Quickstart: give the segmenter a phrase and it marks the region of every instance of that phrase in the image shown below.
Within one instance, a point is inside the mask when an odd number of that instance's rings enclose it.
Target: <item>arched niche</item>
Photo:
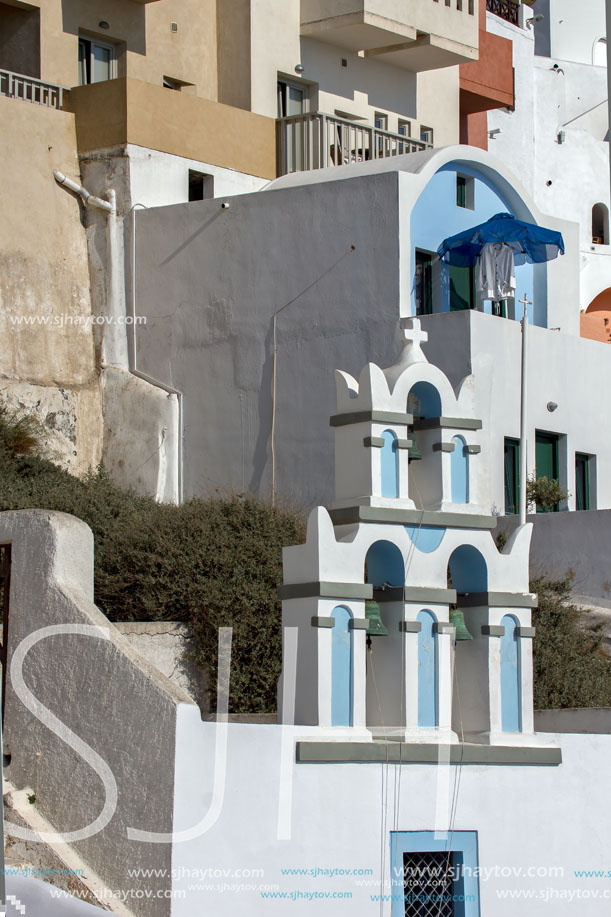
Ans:
[[[423,610],[418,614],[417,621],[422,625],[418,637],[418,726],[426,728],[438,727],[438,639],[435,631],[436,617],[430,610]]]
[[[421,381],[412,386],[408,394],[407,403],[407,410],[414,415],[414,419],[424,419],[440,417],[442,414],[442,407],[440,394],[433,384],[425,381]]]
[[[448,567],[453,587],[459,593],[479,593],[488,591],[488,573],[486,561],[480,551],[471,545],[462,545],[454,550],[449,559]]]
[[[469,457],[465,440],[462,436],[458,435],[451,440],[454,445],[454,450],[451,454],[451,498],[453,503],[462,504],[467,504],[469,501]]]
[[[504,634],[500,637],[501,671],[501,698],[502,732],[516,733],[521,731],[521,706],[520,649],[518,631],[519,621],[512,615],[506,615],[501,619],[501,624],[504,628]]]
[[[395,587],[403,587],[405,583],[405,568],[402,553],[396,545],[390,542],[382,540],[372,544],[368,551],[365,559],[366,575],[366,582],[371,584],[376,588],[381,588],[386,584]]]
[[[384,444],[381,450],[381,493],[382,497],[393,498],[398,498],[400,494],[399,485],[399,453],[396,446],[397,442],[397,437],[393,431],[389,430],[385,430],[382,434]]]
[[[595,244],[600,244],[609,245],[609,212],[607,206],[602,203],[595,203],[592,209],[592,242]]]
[[[332,629],[332,669],[331,692],[331,721],[333,726],[348,726],[352,725],[353,661],[352,636],[350,630],[351,611],[345,606],[337,606],[332,613],[335,623]]]

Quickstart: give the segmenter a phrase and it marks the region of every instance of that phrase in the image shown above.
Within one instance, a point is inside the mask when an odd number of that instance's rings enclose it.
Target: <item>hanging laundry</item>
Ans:
[[[498,302],[514,295],[515,287],[514,249],[509,245],[504,243],[488,243],[482,247],[480,254],[477,260],[477,274],[476,283],[477,289],[482,295],[484,299]]]

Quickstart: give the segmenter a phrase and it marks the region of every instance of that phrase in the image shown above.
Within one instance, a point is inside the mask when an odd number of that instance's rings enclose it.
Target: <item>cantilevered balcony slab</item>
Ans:
[[[301,0],[301,35],[371,56],[380,56],[384,61],[415,72],[448,66],[478,60],[478,0],[451,1],[449,5],[442,0],[371,0]]]

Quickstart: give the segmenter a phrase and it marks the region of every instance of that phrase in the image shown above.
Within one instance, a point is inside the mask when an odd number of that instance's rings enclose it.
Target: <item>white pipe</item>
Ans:
[[[521,411],[520,434],[520,476],[519,499],[520,521],[521,526],[526,523],[527,509],[526,495],[528,466],[527,461],[527,341],[528,316],[527,309],[529,304],[525,293],[523,302],[524,308],[523,318],[521,323],[522,327],[521,381]]]
[[[110,213],[116,212],[116,208],[113,208],[113,204],[103,200],[91,194],[82,186],[70,179],[66,177],[63,173],[58,170],[53,170],[53,174],[56,181],[61,185],[79,195],[86,206],[92,206]]]
[[[132,374],[155,387],[159,388],[171,395],[176,396],[178,404],[177,478],[178,502],[182,504],[184,496],[183,473],[183,392],[167,384],[148,375],[137,368],[136,311],[136,230],[135,211],[138,206],[144,208],[145,205],[136,203],[131,207],[130,277],[131,345],[129,352],[129,369]]]

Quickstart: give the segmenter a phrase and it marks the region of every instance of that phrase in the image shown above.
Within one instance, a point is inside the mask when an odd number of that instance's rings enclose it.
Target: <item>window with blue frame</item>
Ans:
[[[391,857],[392,917],[461,917],[479,917],[478,840],[476,831],[437,832],[433,831],[391,831]]]

